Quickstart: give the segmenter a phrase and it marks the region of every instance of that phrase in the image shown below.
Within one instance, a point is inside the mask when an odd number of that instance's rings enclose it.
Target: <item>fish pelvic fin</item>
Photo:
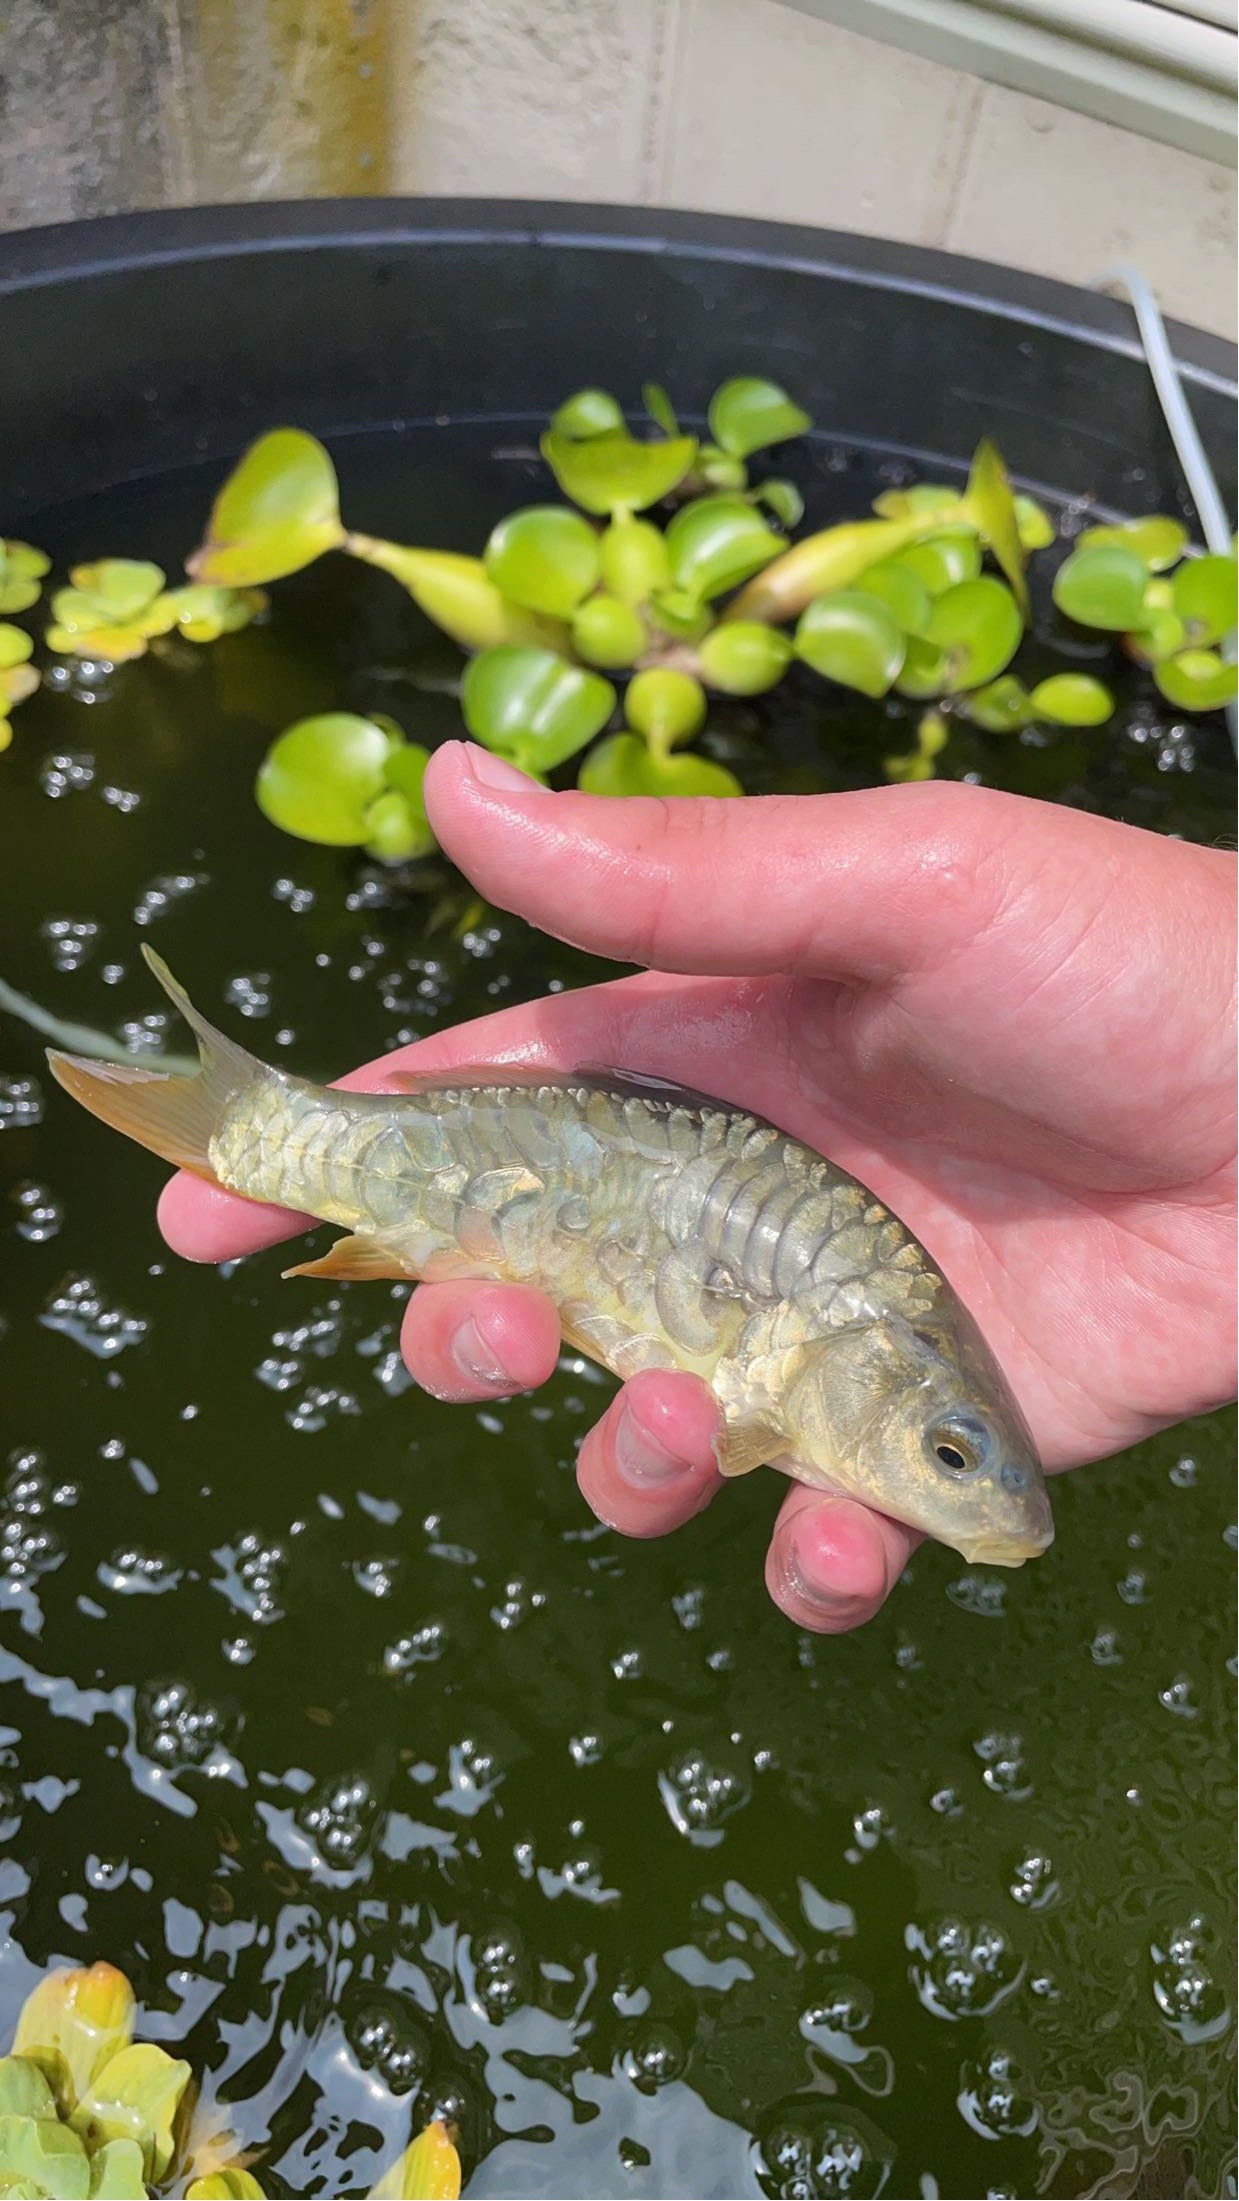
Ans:
[[[395,1254],[372,1239],[358,1233],[340,1237],[320,1258],[297,1265],[282,1272],[283,1279],[298,1277],[327,1278],[339,1281],[364,1281],[384,1279],[409,1280],[411,1273]]]
[[[201,1017],[163,962],[149,947],[143,947],[143,957],[194,1033],[199,1051],[199,1069],[190,1075],[176,1076],[135,1062],[109,1063],[49,1048],[48,1064],[59,1085],[97,1118],[174,1165],[216,1182],[210,1159],[210,1145],[237,1094],[260,1077],[271,1075],[263,1064]]]

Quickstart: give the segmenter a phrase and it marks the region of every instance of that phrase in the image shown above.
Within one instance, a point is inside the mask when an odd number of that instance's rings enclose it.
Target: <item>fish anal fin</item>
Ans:
[[[325,1278],[347,1282],[375,1281],[385,1279],[409,1279],[410,1272],[395,1253],[362,1233],[344,1235],[336,1240],[325,1254],[313,1261],[297,1265],[283,1272],[284,1278],[301,1277]]]

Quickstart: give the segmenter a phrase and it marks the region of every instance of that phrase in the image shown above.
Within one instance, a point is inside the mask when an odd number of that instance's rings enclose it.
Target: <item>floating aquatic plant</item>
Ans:
[[[0,622],[0,752],[8,748],[12,737],[10,712],[37,689],[40,683],[40,674],[28,663],[33,651],[33,640],[24,630],[8,623]]]
[[[43,578],[50,569],[51,561],[44,552],[18,539],[0,539],[0,615],[22,612],[35,604],[41,592]]]
[[[89,1967],[53,1969],[39,1982],[22,2007],[11,2052],[0,2058],[0,2195],[19,2201],[145,2201],[151,2189],[186,2180],[186,2201],[263,2201],[264,2188],[242,2161],[224,2161],[194,2177],[201,2159],[188,2118],[191,2066],[154,2044],[134,2042],[135,1999],[129,1982],[119,1970],[102,1961]],[[417,2136],[371,2190],[370,2201],[456,2201],[461,2191],[461,2165],[450,2128],[438,2120]]]
[[[1185,528],[1171,517],[1156,515],[1138,522],[1087,530],[1055,576],[1053,595],[1057,608],[1075,623],[1121,636],[1128,654],[1149,668],[1162,695],[1177,708],[1196,712],[1220,708],[1235,697],[1237,686],[1234,643],[1239,614],[1239,564],[1234,555],[1190,555]]]
[[[399,727],[390,719],[332,712],[303,720],[284,731],[272,745],[259,771],[255,791],[259,807],[272,823],[299,838],[331,846],[363,848],[382,861],[401,862],[426,854],[435,846],[422,801],[422,784],[429,753],[423,746],[405,741]]]
[[[208,642],[248,624],[267,601],[260,590],[214,584],[194,584],[168,592],[164,570],[148,561],[109,559],[72,569],[70,587],[57,590],[52,599],[52,622],[45,635],[49,648],[58,653],[123,663],[144,655],[151,641],[177,630],[187,641]]]

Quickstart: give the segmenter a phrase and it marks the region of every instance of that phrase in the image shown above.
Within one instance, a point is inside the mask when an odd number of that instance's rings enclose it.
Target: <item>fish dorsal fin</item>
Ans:
[[[709,1108],[723,1113],[751,1115],[737,1103],[725,1101],[658,1076],[607,1065],[587,1064],[566,1068],[522,1063],[468,1062],[446,1069],[423,1072],[399,1070],[385,1074],[385,1090],[413,1095],[476,1089],[505,1089],[524,1090],[581,1088],[623,1096],[657,1098],[674,1105]]]
[[[364,1234],[356,1233],[339,1237],[324,1255],[310,1262],[299,1264],[283,1272],[284,1278],[307,1277],[359,1282],[386,1279],[409,1280],[411,1273],[390,1250]]]

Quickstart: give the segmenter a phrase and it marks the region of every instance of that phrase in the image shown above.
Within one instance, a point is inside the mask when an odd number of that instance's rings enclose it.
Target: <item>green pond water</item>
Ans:
[[[0,1361],[8,1499],[0,1510],[0,2044],[43,1966],[107,1957],[134,1978],[144,2033],[187,2055],[277,2194],[358,2194],[433,2112],[455,2117],[472,2196],[1233,2195],[1234,1418],[1222,1414],[1055,1485],[1058,1543],[1044,1560],[1008,1577],[923,1548],[877,1621],[847,1640],[800,1636],[766,1601],[760,1565],[781,1482],[755,1474],[674,1539],[628,1545],[588,1517],[573,1484],[573,1453],[611,1381],[572,1357],[543,1394],[480,1410],[441,1406],[411,1389],[396,1352],[400,1290],[280,1282],[280,1252],[214,1271],[175,1262],[154,1229],[158,1165],[77,1113],[45,1076],[35,1035],[0,1018],[3,1304]],[[137,949],[153,941],[203,1007],[272,1059],[322,1075],[437,1027],[598,975],[597,965],[469,902],[446,868],[405,887],[350,857],[281,838],[251,804],[252,775],[273,729],[316,707],[384,708],[424,741],[456,732],[455,659],[386,578],[333,561],[277,589],[270,623],[204,650],[50,684],[20,712],[1,772],[3,975],[58,1014],[183,1048]],[[1204,840],[1229,829],[1232,771],[1221,723],[1175,726],[1136,680],[1113,729],[1034,743],[965,736],[948,767]],[[537,493],[530,422],[338,442],[347,513],[371,530],[472,549],[497,514]],[[860,785],[912,734],[905,708],[833,703],[806,678],[769,705],[719,708],[711,745],[756,788]],[[214,480],[196,468],[22,521],[60,561],[108,552],[178,558],[196,537]],[[857,510],[897,468],[818,440],[805,463],[812,520]],[[1059,635],[1081,665],[1101,651]]]

